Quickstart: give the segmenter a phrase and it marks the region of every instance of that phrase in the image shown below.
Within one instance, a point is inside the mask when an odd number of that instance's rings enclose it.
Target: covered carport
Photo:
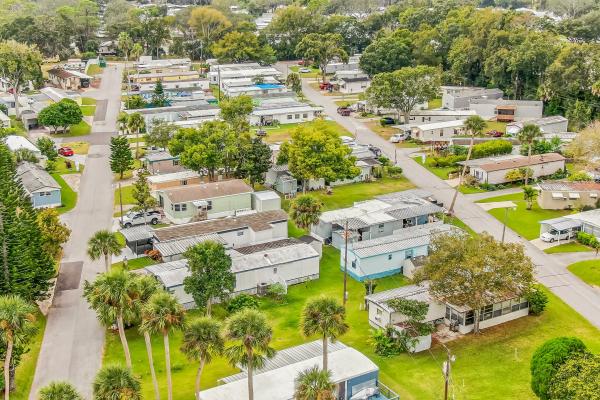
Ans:
[[[550,231],[555,230],[560,232],[565,230],[574,231],[580,231],[582,228],[582,223],[580,220],[571,218],[563,217],[551,219],[548,220],[540,221],[540,236],[545,233]]]
[[[125,239],[126,246],[136,255],[141,255],[145,253],[145,251],[150,250],[153,248],[152,244],[153,230],[150,226],[144,225],[140,225],[138,226],[133,226],[133,227],[120,230],[120,232]]]

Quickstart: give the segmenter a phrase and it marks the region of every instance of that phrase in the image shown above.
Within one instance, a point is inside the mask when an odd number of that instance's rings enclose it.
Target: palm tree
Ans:
[[[334,393],[335,385],[332,381],[331,372],[327,370],[320,370],[316,365],[299,373],[298,377],[296,379],[296,388],[294,396],[294,400],[335,400],[335,395]]]
[[[144,306],[147,305],[149,300],[153,294],[157,293],[160,289],[157,281],[153,277],[146,275],[141,275],[136,280],[136,295],[138,300],[136,310],[136,315],[137,319],[142,320],[143,317],[142,312]],[[153,355],[150,334],[147,330],[143,329],[143,325],[140,325],[139,331],[143,334],[146,347],[150,370],[155,393],[156,400],[160,400],[160,394],[153,359]]]
[[[472,151],[474,144],[474,137],[482,133],[485,128],[486,123],[479,115],[474,115],[467,118],[464,125],[470,136],[470,141],[466,158],[462,169],[459,178],[459,182],[455,190],[451,204],[448,211],[452,214],[456,200],[459,190],[463,182],[465,174],[466,174],[467,164],[471,157]]]
[[[128,120],[129,116],[128,114],[124,112],[120,112],[117,118],[118,125],[119,129],[119,133],[126,133],[127,125]]]
[[[9,400],[10,390],[10,375],[12,358],[14,346],[26,341],[35,333],[36,329],[34,325],[35,319],[35,307],[17,295],[2,295],[0,298],[0,333],[2,342],[6,344],[6,352],[4,362],[4,396],[5,400]]]
[[[338,337],[346,333],[349,327],[345,320],[345,308],[332,298],[323,296],[316,298],[310,299],[305,306],[302,313],[301,326],[302,331],[305,336],[310,336],[316,334],[322,335],[323,347],[323,370],[328,371],[328,352],[327,348],[329,339],[333,341]]]
[[[170,360],[169,333],[172,330],[181,328],[184,323],[184,317],[185,311],[174,296],[167,292],[161,291],[152,295],[148,301],[142,312],[142,330],[151,333],[159,333],[163,335],[165,354],[166,371],[168,392],[168,400],[172,400],[172,384]]]
[[[51,382],[50,384],[40,390],[39,400],[85,400],[78,392],[74,386],[67,382]]]
[[[139,158],[139,136],[140,132],[145,126],[145,121],[142,115],[136,112],[130,115],[127,122],[127,126],[130,132],[136,132],[136,159]]]
[[[528,186],[529,173],[531,162],[531,155],[533,142],[538,138],[542,136],[541,129],[537,125],[530,123],[526,123],[523,127],[517,136],[521,144],[526,143],[528,144],[528,167],[525,174],[525,186]]]
[[[248,382],[248,400],[254,400],[253,379],[253,373],[255,368],[260,368],[263,364],[266,358],[272,358],[275,354],[275,350],[269,346],[273,334],[272,329],[268,324],[266,316],[262,313],[253,309],[245,309],[235,314],[226,321],[225,338],[234,342],[225,350],[225,354],[231,364],[235,366],[239,364],[247,368]]]
[[[523,189],[524,200],[526,201],[527,205],[527,210],[531,210],[533,201],[534,201],[538,194],[536,190],[530,186],[524,186]]]
[[[132,368],[131,357],[127,340],[125,333],[124,321],[130,321],[135,319],[135,311],[137,306],[136,281],[135,276],[131,273],[118,268],[113,271],[99,275],[93,283],[85,280],[84,287],[84,296],[92,309],[96,311],[98,320],[107,328],[112,326],[116,323],[122,345],[124,350],[127,368]]]
[[[141,390],[141,386],[138,378],[133,375],[130,369],[117,365],[109,365],[102,368],[97,374],[93,383],[93,392],[94,400],[142,400]]]
[[[221,329],[219,322],[208,317],[201,317],[194,320],[185,327],[181,350],[190,360],[199,362],[199,367],[196,376],[195,386],[196,398],[200,400],[200,387],[202,371],[206,363],[210,363],[213,356],[222,355],[224,348],[224,340],[220,333]]]
[[[318,199],[309,195],[301,195],[292,201],[290,208],[290,216],[297,226],[304,229],[310,229],[311,225],[317,224],[322,212],[323,203]]]
[[[117,255],[121,253],[121,246],[117,238],[116,234],[107,230],[99,230],[89,240],[87,253],[92,260],[95,260],[99,258],[103,255],[105,260],[105,266],[106,272],[109,272],[111,267],[111,258],[113,255]]]

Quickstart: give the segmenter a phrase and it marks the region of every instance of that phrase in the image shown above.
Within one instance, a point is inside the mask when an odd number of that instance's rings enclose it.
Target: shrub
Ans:
[[[550,391],[550,397],[553,399],[585,400],[600,399],[600,355],[587,354],[583,354],[571,358],[561,365],[556,374],[551,384]]]
[[[402,173],[403,171],[401,167],[393,166],[388,166],[387,168],[387,172],[389,176],[394,177],[399,177]]]
[[[287,292],[287,291],[284,285],[280,283],[274,283],[269,286],[267,290],[267,295],[277,300],[281,300],[286,296]]]
[[[55,160],[58,155],[57,150],[55,144],[53,140],[47,137],[41,137],[37,140],[36,144],[41,153],[46,156],[48,160]]]
[[[526,297],[529,304],[529,313],[535,315],[540,315],[544,311],[549,300],[547,294],[537,285],[535,285]]]
[[[542,400],[550,400],[549,393],[550,386],[558,369],[569,359],[573,357],[587,352],[585,344],[579,339],[574,337],[559,337],[549,340],[536,349],[532,357],[530,365],[531,375],[531,386],[534,393]]]
[[[486,142],[480,143],[473,146],[472,154],[471,158],[473,159],[486,157],[494,155],[510,154],[512,151],[512,143],[508,141],[504,140],[492,140]]]
[[[374,348],[375,353],[381,356],[385,357],[389,357],[394,356],[400,354],[403,350],[401,345],[398,340],[394,336],[395,330],[392,326],[388,326],[384,329],[379,329],[371,330],[371,341],[374,345],[375,349]]]
[[[228,302],[227,307],[227,311],[232,314],[237,312],[243,309],[249,308],[254,309],[258,309],[259,305],[259,301],[254,297],[250,295],[242,293],[236,296]]]
[[[574,182],[591,181],[592,179],[590,175],[587,172],[583,171],[578,171],[571,174],[568,178],[568,180]]]
[[[600,243],[599,243],[597,239],[593,234],[589,234],[584,232],[578,232],[577,236],[577,240],[582,244],[594,248],[598,247]]]
[[[556,172],[551,175],[550,174],[547,178],[551,180],[562,179],[567,178],[569,174],[567,170],[565,169],[558,169]]]
[[[441,168],[449,167],[454,166],[457,162],[464,161],[467,157],[464,155],[449,155],[444,157],[440,157],[436,156],[428,158],[426,162],[428,166],[432,167]]]

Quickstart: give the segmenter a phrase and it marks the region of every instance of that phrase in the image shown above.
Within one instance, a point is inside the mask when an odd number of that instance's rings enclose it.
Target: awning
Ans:
[[[598,194],[596,193],[591,193],[588,195],[592,198],[597,198],[598,196]]]
[[[553,192],[552,194],[552,198],[555,199],[563,199],[564,197],[562,193],[557,192]]]
[[[580,194],[575,192],[570,192],[569,195],[569,199],[578,199],[580,198]]]
[[[582,223],[581,221],[573,219],[561,217],[562,218],[557,218],[549,220],[541,221],[539,223],[548,225],[552,228],[560,231],[568,229],[573,229],[581,227]]]
[[[197,200],[192,202],[193,205],[199,208],[200,207],[206,207],[208,206],[208,202],[205,200]]]

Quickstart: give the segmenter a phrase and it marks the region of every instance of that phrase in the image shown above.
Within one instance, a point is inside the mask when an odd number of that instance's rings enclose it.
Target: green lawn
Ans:
[[[449,179],[448,177],[449,173],[456,171],[458,167],[454,166],[450,167],[432,167],[428,165],[427,164],[427,158],[424,164],[421,157],[416,157],[412,159],[416,160],[415,161],[423,166],[441,179],[445,180]]]
[[[530,388],[529,360],[535,348],[546,340],[557,336],[564,332],[582,338],[592,352],[600,352],[600,336],[598,330],[553,295],[549,293],[550,301],[547,311],[541,317],[527,317],[484,331],[478,336],[468,335],[446,344],[457,358],[453,368],[453,383],[451,393],[457,399],[536,399]],[[340,340],[364,353],[380,367],[381,381],[395,390],[403,399],[439,399],[443,390],[443,379],[440,371],[446,352],[440,345],[422,353],[385,358],[374,354],[370,340],[367,312],[359,309],[363,303],[364,289],[362,284],[350,278],[348,284],[347,320],[351,328]],[[339,251],[326,246],[321,264],[321,274],[318,280],[290,287],[287,299],[281,303],[261,298],[261,310],[266,313],[274,332],[272,344],[276,349],[282,349],[315,339],[302,337],[298,328],[301,310],[308,298],[321,295],[341,297],[343,275],[339,267]],[[181,332],[171,334],[171,357],[173,368],[173,385],[176,389],[174,400],[193,398],[193,383],[197,365],[188,361],[180,352]],[[142,378],[144,398],[153,398],[152,388],[143,339],[133,327],[127,331],[133,362],[134,373]],[[219,378],[236,373],[237,369],[229,366],[223,358],[217,357],[205,369],[202,380],[204,388],[215,386]],[[123,354],[117,333],[108,331],[104,363],[123,363]],[[153,336],[153,352],[161,391],[165,394],[164,353],[161,337]],[[406,280],[399,275],[378,280],[377,292],[406,284]],[[217,307],[214,313],[215,318],[222,319],[226,313],[222,307]],[[189,317],[195,316],[198,312],[190,312]]]
[[[568,242],[570,243],[565,243],[545,249],[544,252],[548,254],[562,253],[581,252],[587,252],[593,250],[587,246],[581,244],[577,242]]]
[[[312,67],[296,66],[292,66],[288,68],[290,71],[295,72],[299,74],[301,78],[313,78],[320,77],[321,75],[319,68]],[[302,68],[308,68],[312,71],[310,72],[303,72],[301,74],[298,70]]]
[[[150,258],[145,256],[134,259],[128,260],[127,263],[127,269],[130,270],[135,270],[143,268],[150,265],[156,264],[156,262]],[[113,263],[112,266],[113,268],[117,267],[120,268],[124,265],[122,261],[121,262]]]
[[[463,185],[461,185],[459,189],[460,192],[464,194],[470,194],[487,192],[486,190],[478,187]]]
[[[486,125],[484,131],[484,133],[492,130],[496,130],[500,132],[506,133],[506,127],[507,123],[503,122],[491,121],[486,121]]]
[[[290,139],[291,131],[295,128],[302,125],[306,125],[310,126],[311,122],[301,123],[281,124],[277,126],[273,127],[262,127],[261,129],[265,130],[267,134],[264,140],[269,143],[280,142],[286,141]],[[334,129],[336,133],[341,136],[355,136],[349,132],[343,127],[336,122],[331,120],[323,121],[326,125]],[[256,132],[259,128],[252,128],[251,131]]]
[[[600,259],[592,260],[583,261],[572,264],[568,266],[569,271],[570,271],[581,279],[585,282],[592,285],[600,286]]]
[[[358,99],[353,99],[349,100],[337,100],[333,102],[339,107],[348,107],[358,102]]]
[[[82,164],[79,165],[79,171],[76,170],[74,161],[69,159],[65,157],[59,156],[56,160],[55,166],[54,173],[62,175],[66,174],[77,173],[82,173],[84,169],[84,165]],[[71,168],[67,168],[67,161],[70,161]]]
[[[479,201],[480,203],[484,203],[506,201],[513,201],[518,208],[514,211],[509,208],[506,222],[508,227],[526,239],[530,240],[538,238],[540,230],[539,221],[560,217],[573,212],[566,210],[546,210],[539,208],[538,204],[534,201],[531,211],[526,209],[526,203],[523,199],[523,193],[514,194],[504,195],[486,199]],[[504,208],[496,208],[488,212],[501,222],[504,222],[504,218],[505,212]]]
[[[104,69],[97,64],[90,64],[90,65],[88,68],[86,73],[89,75],[97,75],[102,73]]]
[[[428,101],[428,109],[434,109],[441,108],[442,106],[442,98],[436,98]]]
[[[10,398],[14,400],[26,400],[28,399],[34,375],[46,325],[46,317],[38,312],[36,315],[36,322],[38,330],[35,336],[29,345],[29,351],[22,356],[21,362],[17,368],[15,378],[16,376],[16,390],[10,394]]]
[[[93,98],[87,97],[82,97],[82,105],[86,106],[95,105],[97,104],[97,100]]]
[[[94,105],[86,105],[80,107],[84,116],[92,116],[92,118],[95,114],[96,106]]]
[[[81,154],[79,155],[88,154],[89,150],[89,143],[84,141],[74,141],[72,142],[66,142],[61,144],[61,146],[65,147],[69,147],[73,150],[75,154]]]
[[[77,194],[64,180],[58,173],[53,173],[52,176],[57,182],[61,187],[61,192],[62,206],[56,209],[60,214],[65,213],[73,209],[77,202]]]
[[[135,204],[135,200],[133,197],[133,185],[130,185],[126,186],[122,186],[121,188],[121,192],[123,205],[126,205]],[[114,205],[117,206],[120,204],[119,193],[119,188],[117,188],[116,190],[115,188],[114,199]]]
[[[62,138],[67,137],[72,137],[89,135],[91,132],[91,126],[86,123],[86,122],[82,120],[79,124],[73,125],[70,128],[68,133],[64,133],[53,135],[54,137],[58,137]]]

